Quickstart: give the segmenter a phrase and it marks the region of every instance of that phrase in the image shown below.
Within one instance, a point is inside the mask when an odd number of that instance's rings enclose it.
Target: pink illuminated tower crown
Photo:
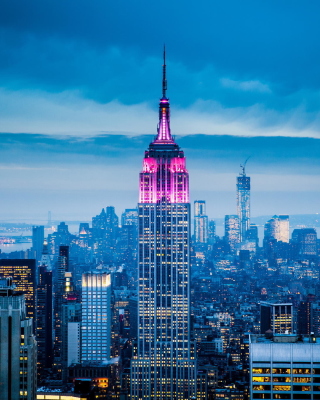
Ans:
[[[145,154],[143,162],[143,170],[140,175],[140,180],[139,203],[156,203],[164,200],[170,203],[189,203],[189,181],[188,172],[185,164],[186,160],[183,152],[175,142],[171,134],[170,125],[170,107],[169,100],[166,96],[167,85],[166,74],[165,51],[164,54],[163,74],[162,87],[162,95],[159,106],[159,122],[157,130],[157,134]]]

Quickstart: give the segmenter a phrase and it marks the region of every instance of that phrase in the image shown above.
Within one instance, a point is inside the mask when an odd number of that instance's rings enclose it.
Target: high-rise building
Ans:
[[[47,375],[46,371],[50,370],[52,368],[53,356],[53,290],[52,271],[49,270],[47,264],[45,264],[47,248],[46,244],[44,247],[44,253],[41,264],[38,269],[37,300],[37,310],[36,314],[37,326],[36,334],[38,353],[37,361],[38,367],[38,380],[39,384]]]
[[[58,377],[62,377],[62,307],[64,302],[66,298],[67,289],[66,284],[66,274],[69,268],[69,246],[63,246],[65,245],[59,247],[59,255],[56,267],[56,273],[54,281],[54,335],[55,333],[54,342],[54,365],[57,372]]]
[[[274,215],[265,225],[264,234],[264,238],[267,239],[274,239],[285,243],[289,243],[289,216],[287,215]]]
[[[293,312],[293,307],[292,303],[279,303],[261,302],[260,307],[261,315],[261,319],[260,332],[263,333],[270,331],[274,334],[289,334],[293,333],[293,321],[294,317]]]
[[[311,295],[308,295],[306,300],[302,301],[299,302],[297,310],[297,333],[300,334],[309,334],[314,331],[312,327],[312,307],[316,304],[315,301],[315,296]],[[316,334],[318,337],[318,331]]]
[[[0,277],[12,277],[12,281],[15,286],[17,290],[21,291],[25,296],[25,302],[26,306],[27,318],[34,318],[34,325],[35,323],[35,319],[36,297],[35,293],[36,289],[36,263],[34,259],[25,260],[23,259],[0,259]]]
[[[194,203],[194,234],[195,242],[198,244],[203,244],[207,243],[208,239],[208,217],[206,214],[206,204],[204,200],[196,200]]]
[[[263,335],[250,335],[250,342],[249,346],[250,358],[250,399],[320,399],[320,343],[319,339],[313,336],[283,335],[276,335],[268,339]]]
[[[239,219],[237,215],[226,215],[225,218],[225,240],[229,247],[231,252],[234,253],[237,249],[239,247],[240,239],[239,223]]]
[[[190,266],[189,262],[190,244],[190,223],[189,178],[184,153],[175,142],[170,131],[170,110],[169,101],[166,94],[165,62],[163,68],[163,91],[159,109],[159,123],[156,137],[150,144],[143,161],[143,169],[140,175],[140,188],[138,209],[139,219],[138,268],[138,328],[137,351],[131,362],[131,399],[158,399],[167,400],[191,398],[196,395],[195,358],[190,337]]]
[[[317,231],[313,228],[303,228],[299,229],[294,229],[292,235],[292,242],[297,245],[297,256],[301,256],[306,258],[315,257],[317,254]]]
[[[54,256],[54,260],[55,262],[58,258],[60,254],[60,246],[69,246],[73,238],[73,236],[69,233],[68,226],[65,222],[61,222],[57,227],[57,231],[49,235],[48,236],[48,244],[50,249],[50,253]]]
[[[250,177],[247,176],[245,170],[245,163],[244,166],[241,166],[242,170],[237,179],[237,212],[239,219],[240,242],[244,242],[247,238],[246,236],[248,231],[250,227]]]
[[[33,334],[32,319],[27,318],[24,295],[19,291],[15,291],[11,278],[2,278],[0,281],[0,376],[0,397],[4,400],[34,400],[36,397],[37,384],[36,379],[37,367],[36,363],[37,357],[37,346],[35,338]]]
[[[64,382],[67,380],[67,368],[73,363],[80,363],[80,346],[81,324],[81,304],[76,297],[71,294],[67,296],[66,302],[62,305],[62,326],[61,335],[62,341],[61,356],[62,374],[62,378]]]
[[[256,248],[259,246],[258,228],[256,224],[250,223],[250,227],[248,231],[247,232],[247,240],[250,242],[254,243]]]
[[[111,278],[110,274],[104,273],[93,273],[87,273],[82,275],[82,324],[81,347],[81,361],[107,361],[110,357],[111,335]]]
[[[138,211],[135,207],[135,209],[124,209],[126,210],[122,213],[121,220],[121,225],[138,225]]]
[[[32,229],[32,248],[31,250],[32,254],[32,258],[35,258],[37,263],[41,260],[44,238],[44,226],[33,226]]]
[[[115,251],[117,239],[118,238],[119,222],[118,217],[115,212],[115,208],[113,206],[109,206],[105,208],[107,209],[102,209],[101,213],[95,217],[92,218],[92,231],[94,247],[94,251],[95,255],[98,259],[102,260],[106,263],[112,263],[115,259]]]

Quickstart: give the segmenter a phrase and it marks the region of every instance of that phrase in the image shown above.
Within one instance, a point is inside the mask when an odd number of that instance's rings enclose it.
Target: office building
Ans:
[[[166,94],[165,62],[163,68],[163,94],[160,100],[158,129],[156,136],[145,153],[142,172],[140,174],[140,185],[138,211],[139,217],[138,274],[138,328],[137,351],[131,362],[131,399],[158,399],[167,400],[191,398],[196,395],[196,370],[193,350],[190,338],[190,266],[189,262],[190,244],[190,223],[189,178],[184,153],[175,142],[170,131],[170,110],[169,101]]]
[[[38,266],[38,262],[41,260],[43,247],[44,239],[44,226],[33,226],[32,229],[32,249],[31,247],[32,258],[36,258],[36,263]]]
[[[36,263],[34,259],[25,260],[23,259],[0,259],[0,277],[12,277],[12,281],[18,291],[21,291],[25,296],[25,302],[26,306],[27,318],[34,318],[35,322],[35,317],[36,297],[35,293],[36,289]]]
[[[247,238],[247,232],[250,227],[250,177],[247,176],[245,170],[245,163],[244,166],[241,166],[241,172],[237,178],[237,212],[239,219],[240,242],[244,242]]]
[[[257,249],[259,245],[258,228],[256,224],[251,223],[248,231],[247,232],[247,241],[255,244],[255,248]]]
[[[47,270],[47,265],[43,264],[38,269],[39,276],[37,288],[37,310],[36,314],[37,326],[36,335],[38,352],[37,353],[38,377],[39,384],[47,375],[48,370],[52,369],[53,357],[53,292],[52,271]]]
[[[300,334],[309,334],[314,331],[312,327],[312,307],[314,304],[314,296],[309,295],[307,299],[299,302],[297,310],[297,333]]]
[[[61,354],[62,378],[63,382],[67,382],[67,370],[70,365],[74,363],[79,363],[81,360],[80,354],[81,348],[81,304],[78,300],[72,293],[66,296],[66,300],[62,306],[62,318],[61,341],[62,339]]]
[[[102,209],[101,213],[95,217],[92,218],[92,231],[94,247],[94,253],[97,258],[102,261],[106,263],[111,263],[115,261],[116,251],[116,244],[118,236],[119,224],[118,217],[115,212],[115,208],[113,206],[109,206],[105,208],[107,209]]]
[[[208,217],[206,214],[206,205],[205,201],[201,200],[196,200],[194,203],[194,234],[195,242],[198,244],[204,244],[208,242]]]
[[[320,339],[313,336],[281,335],[276,335],[269,339],[262,335],[250,335],[250,342],[249,346],[250,358],[250,399],[320,399]]]
[[[289,243],[289,216],[287,215],[275,215],[265,224],[264,235],[265,239],[274,239],[285,243]]]
[[[292,303],[282,303],[260,302],[261,319],[260,332],[263,334],[270,331],[274,334],[289,334],[293,333],[293,307]]]
[[[33,320],[27,317],[24,294],[19,291],[14,290],[14,286],[11,278],[2,278],[0,281],[0,379],[0,397],[4,400],[34,400],[36,396],[37,383],[36,381],[37,367],[36,363],[37,357],[37,348],[32,326]]]
[[[59,253],[58,260],[56,266],[56,273],[54,279],[54,346],[54,366],[58,377],[62,379],[62,306],[66,299],[67,290],[66,279],[69,275],[65,275],[68,271],[69,267],[69,246],[61,245],[63,246],[59,246]]]
[[[226,215],[225,218],[225,240],[227,245],[229,246],[230,252],[235,253],[239,246],[240,240],[239,219],[237,215]]]
[[[135,207],[135,209],[124,209],[126,210],[122,213],[121,220],[121,225],[138,225],[138,211]]]
[[[61,222],[57,227],[57,231],[49,235],[48,236],[48,245],[50,249],[50,252],[53,256],[56,262],[60,254],[60,246],[68,246],[70,245],[73,238],[73,237],[74,236],[69,233],[68,226],[65,222]]]
[[[299,229],[294,229],[292,235],[292,242],[297,245],[297,252],[296,256],[304,258],[314,258],[317,254],[317,231],[313,228],[303,228]]]
[[[82,275],[82,324],[81,347],[81,361],[107,361],[110,357],[111,335],[111,278],[110,274],[104,273],[93,273],[87,273]]]

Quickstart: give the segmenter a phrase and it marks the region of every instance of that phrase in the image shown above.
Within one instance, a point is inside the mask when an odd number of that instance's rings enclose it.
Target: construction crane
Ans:
[[[240,164],[240,168],[242,169],[242,173],[241,171],[240,175],[245,176],[246,176],[245,171],[245,167],[247,163],[247,162],[251,157],[250,155],[245,161],[243,165]]]

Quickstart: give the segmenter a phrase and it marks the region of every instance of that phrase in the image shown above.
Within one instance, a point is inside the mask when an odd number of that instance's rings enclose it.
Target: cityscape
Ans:
[[[20,5],[19,11],[5,1],[0,31],[10,44],[0,38],[0,49],[6,61],[1,63],[0,110],[0,171],[2,178],[0,217],[0,400],[189,400],[320,399],[320,309],[319,106],[318,70],[310,67],[309,82],[296,64],[287,69],[296,50],[303,69],[305,59],[316,61],[317,6],[312,10],[274,5],[238,8],[235,1],[227,23],[232,31],[231,40],[236,41],[237,14],[250,22],[239,34],[242,56],[232,47],[237,64],[232,71],[233,57],[225,49],[230,33],[226,32],[215,52],[206,46],[206,31],[218,38],[224,25],[216,15],[218,5],[208,6],[208,15],[196,7],[185,10],[168,4],[169,11],[159,13],[151,27],[146,18],[155,6],[98,4],[95,10],[80,2],[78,10],[69,2],[53,5]],[[310,22],[310,32],[303,33],[297,48],[292,43],[300,28],[295,23],[299,15]],[[274,52],[282,63],[277,71],[266,62]],[[278,15],[286,18],[264,37],[269,20],[275,23]],[[275,46],[265,57],[259,50],[265,40]],[[185,21],[194,21],[194,39],[185,28]],[[161,26],[167,18],[170,28],[179,27],[176,36]],[[253,17],[265,12],[260,31]],[[251,58],[251,47],[261,59],[259,63]],[[259,47],[250,32],[255,27]],[[292,37],[287,36],[285,27],[291,27]],[[211,29],[212,15],[218,26]],[[159,45],[159,26],[164,34]],[[302,52],[299,45],[311,42]],[[101,36],[102,25],[109,32]],[[188,39],[191,48],[183,49]],[[247,52],[243,43],[251,43]]]

